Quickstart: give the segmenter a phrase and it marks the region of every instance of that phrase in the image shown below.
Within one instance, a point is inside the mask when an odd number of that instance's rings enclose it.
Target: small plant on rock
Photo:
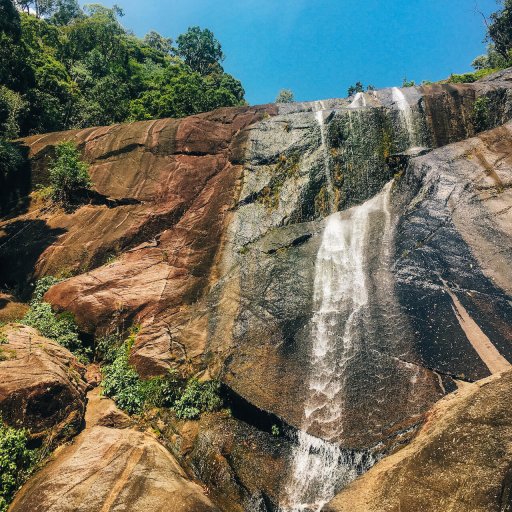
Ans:
[[[183,419],[195,419],[203,412],[212,412],[220,409],[223,404],[222,400],[219,395],[220,384],[214,381],[200,382],[197,379],[193,378],[188,381],[183,393],[179,399],[174,403],[173,408],[178,418]]]
[[[69,350],[83,363],[88,363],[92,351],[88,347],[84,347],[78,333],[78,328],[72,314],[68,312],[58,313],[54,312],[51,305],[43,300],[44,296],[48,289],[60,281],[52,276],[47,276],[37,281],[30,306],[30,308],[21,321],[24,324],[33,327],[39,331],[41,335],[46,337],[55,341]]]
[[[80,154],[75,144],[71,142],[62,142],[56,146],[56,158],[49,170],[50,178],[50,184],[52,188],[52,198],[56,201],[67,204],[76,196],[78,192],[89,189],[91,185],[91,181],[88,171],[88,165],[81,160]]]
[[[141,414],[146,408],[157,407],[167,407],[173,409],[179,419],[197,419],[202,412],[208,412],[219,410],[224,403],[219,395],[219,384],[213,381],[201,382],[194,378],[184,381],[175,370],[170,370],[167,375],[154,377],[147,379],[141,379],[134,367],[129,362],[130,353],[134,340],[133,333],[121,346],[117,348],[115,357],[112,363],[107,365],[102,369],[103,377],[103,393],[113,399],[119,407],[130,414]]]
[[[479,132],[484,131],[490,128],[490,101],[488,97],[482,96],[477,98],[474,104],[473,109],[473,121],[476,131]]]

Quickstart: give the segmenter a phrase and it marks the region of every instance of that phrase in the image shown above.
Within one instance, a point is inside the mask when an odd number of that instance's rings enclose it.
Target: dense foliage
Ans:
[[[502,57],[509,62],[511,61],[512,41],[512,0],[501,0],[502,10],[496,12],[491,15],[491,22],[488,27],[488,37],[492,42],[497,53]]]
[[[221,63],[224,57],[220,44],[209,30],[193,27],[177,38],[177,44],[155,32],[151,32],[141,39],[134,36],[121,25],[122,10],[117,7],[108,8],[98,4],[91,4],[81,8],[76,0],[19,0],[17,10],[11,0],[0,0],[0,138],[8,139],[27,134],[169,116],[178,117],[222,107],[244,104],[244,91],[240,82],[222,70]]]
[[[222,406],[223,402],[219,395],[219,384],[213,381],[201,382],[193,378],[187,381],[181,380],[174,371],[165,376],[154,377],[146,380],[140,378],[137,372],[129,363],[130,352],[135,338],[135,333],[132,333],[125,342],[116,349],[114,359],[102,368],[103,376],[102,386],[104,394],[112,398],[120,408],[131,414],[140,414],[147,407],[170,407],[179,419],[196,419],[202,412],[219,410]],[[109,342],[113,342],[111,337]]]
[[[49,169],[50,182],[50,186],[52,190],[52,199],[66,203],[70,201],[77,192],[89,189],[91,185],[87,164],[81,160],[80,154],[76,146],[73,142],[61,142],[56,147],[56,157]]]
[[[21,321],[24,324],[35,328],[44,336],[57,342],[72,352],[80,360],[85,363],[89,360],[91,350],[83,345],[78,333],[78,328],[74,319],[70,313],[66,312],[58,314],[54,312],[50,304],[44,301],[44,295],[50,287],[58,282],[56,278],[48,276],[37,281],[30,306],[30,308]]]
[[[460,75],[452,75],[450,81],[456,83],[470,83],[484,77],[489,74],[512,65],[512,0],[498,0],[503,8],[491,14],[489,22],[486,19],[487,32],[486,41],[489,43],[487,47],[487,54],[476,57],[472,62],[472,66],[476,71],[473,73],[467,73]]]
[[[9,504],[15,493],[29,474],[32,467],[35,461],[34,452],[27,447],[28,436],[25,430],[21,430],[9,427],[0,419],[0,512],[6,512]]]
[[[26,160],[24,152],[17,144],[0,140],[0,214],[6,213],[12,205],[16,203],[19,199],[28,193],[30,186],[30,182],[25,178],[26,174],[23,172],[26,165]]]

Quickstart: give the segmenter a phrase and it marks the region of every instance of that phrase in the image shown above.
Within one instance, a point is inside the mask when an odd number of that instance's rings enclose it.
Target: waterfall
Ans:
[[[392,97],[393,101],[396,105],[400,113],[400,116],[407,131],[408,136],[410,145],[412,147],[417,145],[416,134],[413,112],[405,96],[401,90],[396,87],[392,87]]]
[[[320,129],[321,139],[321,148],[323,155],[325,174],[327,187],[327,191],[329,200],[329,211],[331,212],[335,210],[335,204],[334,192],[331,173],[330,170],[329,157],[328,150],[326,142],[325,130],[324,115],[325,110],[322,102],[320,102],[315,113],[315,118],[318,124]]]
[[[347,363],[362,349],[359,339],[355,335],[368,303],[368,290],[366,284],[366,262],[365,255],[369,244],[377,241],[367,239],[372,216],[377,214],[383,223],[382,243],[387,243],[390,226],[389,199],[391,186],[389,182],[377,196],[343,213],[336,212],[328,217],[315,264],[314,297],[314,313],[311,324],[311,367],[303,420],[298,436],[298,444],[292,452],[291,475],[285,490],[285,498],[280,510],[284,512],[318,512],[335,494],[338,490],[356,477],[358,473],[372,465],[372,461],[365,460],[365,454],[344,450],[337,444],[343,433],[344,394]],[[309,434],[310,431],[321,432],[322,439]]]
[[[365,96],[363,92],[359,92],[355,95],[354,99],[349,106],[349,108],[353,108],[366,107],[367,105]]]

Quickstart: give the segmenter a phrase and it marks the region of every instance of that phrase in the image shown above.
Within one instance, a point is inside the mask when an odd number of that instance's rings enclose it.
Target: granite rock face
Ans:
[[[419,510],[465,512],[469,510],[476,512],[504,511],[510,509],[512,484],[510,463],[512,440],[512,411],[509,398],[512,387],[511,371],[466,386],[439,402],[429,414],[427,421],[410,445],[382,461],[343,491],[324,508],[325,512],[389,512],[393,511],[414,512]]]
[[[447,84],[377,91],[346,100],[226,109],[177,121],[163,120],[30,137],[24,140],[32,160],[32,183],[43,183],[56,143],[74,139],[90,164],[94,190],[86,203],[69,212],[35,201],[27,211],[0,221],[0,280],[28,294],[31,280],[46,274],[72,276],[51,288],[44,298],[58,310],[71,311],[87,336],[140,326],[130,360],[143,377],[165,374],[172,367],[187,375],[219,379],[232,402],[233,418],[185,426],[168,417],[160,427],[180,463],[213,489],[211,493],[221,510],[275,510],[283,494],[298,429],[341,446],[347,454],[362,453],[371,462],[397,449],[412,437],[433,404],[455,388],[458,381],[473,381],[507,369],[512,358],[511,307],[511,153],[512,83],[509,70],[474,84]],[[311,388],[313,339],[316,309],[317,259],[333,215],[346,231],[346,243],[360,279],[347,288],[349,296],[364,287],[364,299],[353,321],[348,353],[342,343],[331,355],[341,386],[332,397],[342,403],[343,414],[335,430],[318,422],[304,423],[308,392]],[[485,119],[477,118],[475,102],[487,105]],[[285,434],[273,439],[270,433],[274,424]],[[348,310],[333,316],[334,328]]]
[[[162,445],[150,435],[130,428],[122,428],[125,421],[109,400],[102,400],[100,404],[98,395],[90,397],[93,404],[88,407],[87,427],[73,443],[55,454],[50,462],[25,485],[9,509],[15,512],[65,512],[124,511],[141,512],[154,511],[185,512],[191,511],[204,512],[214,512],[218,510],[205,495],[200,485],[189,480],[176,461]],[[112,414],[117,414],[117,420],[112,424]]]
[[[27,429],[32,437],[36,439],[50,438],[54,441],[70,439],[80,431],[84,417],[86,402],[85,396],[87,385],[84,379],[85,369],[69,351],[56,343],[41,336],[32,328],[18,324],[8,324],[0,329],[3,342],[0,346],[0,412],[3,420],[10,426]]]

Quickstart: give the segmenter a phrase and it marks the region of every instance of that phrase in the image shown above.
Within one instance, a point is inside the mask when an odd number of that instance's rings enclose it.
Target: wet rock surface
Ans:
[[[411,162],[404,176],[397,181],[395,192],[396,200],[404,209],[397,228],[395,273],[397,294],[412,326],[415,346],[422,364],[439,372],[468,380],[475,380],[489,375],[490,371],[470,344],[449,292],[453,293],[503,356],[512,361],[512,344],[510,291],[512,286],[510,273],[504,270],[512,264],[512,227],[510,186],[512,178],[512,124],[508,124],[479,136],[432,152]]]
[[[332,440],[350,455],[365,453],[369,461],[394,451],[412,437],[432,405],[455,386],[455,380],[475,381],[495,371],[481,346],[494,347],[505,366],[512,360],[511,296],[511,126],[507,124],[469,139],[479,130],[474,115],[475,100],[489,98],[487,129],[507,122],[512,114],[509,71],[471,85],[437,84],[423,87],[377,91],[346,100],[228,109],[176,121],[165,120],[31,137],[22,142],[31,150],[33,183],[45,182],[49,160],[59,140],[76,140],[90,166],[95,192],[88,202],[70,213],[35,202],[26,213],[0,221],[0,279],[8,285],[18,284],[28,293],[32,278],[48,274],[72,276],[50,289],[45,298],[58,310],[72,311],[83,331],[94,335],[141,326],[130,360],[142,376],[161,375],[174,367],[184,374],[219,379],[227,392],[289,430],[289,437],[280,444],[258,422],[234,409],[234,417],[183,425],[168,417],[159,428],[181,464],[211,488],[212,498],[221,510],[273,510],[283,495],[282,482],[289,478],[295,430],[303,427],[306,398],[310,385],[316,263],[324,232],[334,211],[344,226],[358,218],[361,226],[346,235],[351,257],[363,276],[347,293],[363,284],[366,296],[350,337],[356,348],[338,369],[343,378],[336,396],[343,405],[343,417],[333,436],[330,428],[317,422],[307,426],[308,434]],[[360,213],[394,176],[387,201],[361,218]],[[147,441],[134,433],[108,433],[112,447]],[[116,414],[105,427],[116,429]],[[360,243],[349,245],[356,234]]]
[[[429,414],[426,423],[410,445],[382,461],[343,491],[323,509],[327,512],[389,512],[393,511],[414,512],[420,510],[439,512],[450,510],[456,512],[487,512],[497,510],[507,510],[510,506],[510,465],[512,433],[512,411],[509,398],[512,387],[512,373],[509,371],[463,387],[458,391],[439,402]]]

